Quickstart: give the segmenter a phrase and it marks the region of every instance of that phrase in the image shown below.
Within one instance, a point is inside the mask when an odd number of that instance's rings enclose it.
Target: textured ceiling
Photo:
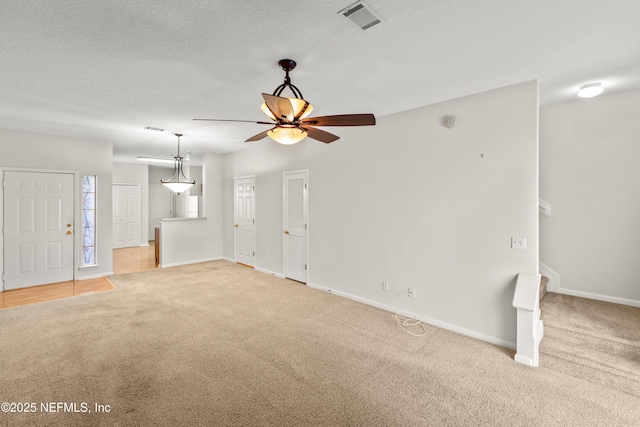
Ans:
[[[84,0],[3,0],[0,18],[0,127],[114,142],[115,161],[133,161],[138,155],[166,157],[175,152],[176,140],[172,133],[183,133],[183,151],[192,151],[195,161],[205,152],[222,153],[249,147],[241,141],[265,129],[258,124],[193,122],[191,118],[214,118],[262,120],[260,93],[271,93],[285,76],[276,63],[281,58],[294,58],[299,65],[291,74],[292,81],[315,107],[314,114],[373,113],[379,116],[538,78],[542,105],[575,100],[578,86],[594,81],[604,82],[606,94],[640,88],[640,2],[636,0],[538,0],[534,1],[494,0],[366,0],[384,21],[364,32],[337,12],[352,3],[348,0],[307,1],[137,0],[95,2]],[[145,126],[165,128],[163,134],[145,130]]]

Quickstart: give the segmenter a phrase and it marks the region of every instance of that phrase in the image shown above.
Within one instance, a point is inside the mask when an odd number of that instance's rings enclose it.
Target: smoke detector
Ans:
[[[354,3],[341,10],[338,12],[350,20],[363,30],[368,29],[380,23],[382,19],[368,4],[361,0]]]

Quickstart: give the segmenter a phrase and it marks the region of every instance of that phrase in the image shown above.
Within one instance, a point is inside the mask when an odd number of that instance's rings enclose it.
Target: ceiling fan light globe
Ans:
[[[307,132],[299,128],[293,127],[277,127],[268,131],[268,136],[277,142],[284,145],[292,145],[302,140],[307,137]]]
[[[293,116],[299,120],[300,120],[308,116],[313,110],[313,106],[303,99],[295,98],[288,98],[291,103],[293,110]]]
[[[276,121],[276,117],[274,115],[268,107],[266,103],[263,103],[261,106],[261,110],[271,119],[275,121]]]

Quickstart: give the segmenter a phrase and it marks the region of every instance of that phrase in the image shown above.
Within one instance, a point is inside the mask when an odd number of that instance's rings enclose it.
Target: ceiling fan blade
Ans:
[[[325,143],[330,143],[335,141],[339,139],[337,135],[318,129],[311,127],[305,127],[301,129],[304,129],[307,133],[309,137]]]
[[[282,119],[284,122],[289,123],[293,122],[294,118],[294,108],[289,99],[268,94],[264,93],[262,95],[264,99],[266,104],[269,109],[277,119]]]
[[[301,124],[317,126],[360,126],[375,125],[376,121],[374,114],[346,114],[344,115],[337,115],[314,117],[308,118],[301,120]]]
[[[242,122],[246,123],[267,124],[272,125],[275,123],[271,122],[255,121],[245,120],[241,120],[221,119],[201,119],[195,118],[192,120],[199,121],[208,121],[229,122]]]
[[[249,138],[250,139],[245,140],[245,142],[252,142],[260,140],[268,136],[268,131],[264,131]]]

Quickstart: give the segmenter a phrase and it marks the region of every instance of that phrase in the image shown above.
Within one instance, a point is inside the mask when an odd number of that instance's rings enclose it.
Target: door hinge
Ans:
[[[307,270],[307,264],[305,264],[305,270]]]
[[[255,219],[253,219],[253,223],[255,224]]]
[[[255,252],[254,250],[253,255],[255,258]]]
[[[252,186],[252,190],[255,191],[255,186]]]
[[[307,185],[305,182],[304,187],[306,189],[307,189]]]
[[[305,231],[307,228],[307,224],[305,224]]]

